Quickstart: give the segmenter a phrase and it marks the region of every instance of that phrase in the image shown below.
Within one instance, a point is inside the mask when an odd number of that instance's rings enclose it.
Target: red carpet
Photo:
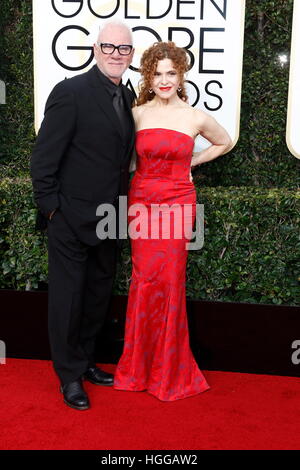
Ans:
[[[197,396],[170,403],[164,403],[144,392],[123,392],[86,383],[85,387],[89,394],[92,407],[89,411],[75,411],[63,404],[62,396],[58,391],[58,383],[50,362],[8,359],[6,365],[0,365],[0,398],[1,402],[0,417],[1,426],[0,443],[0,450],[29,449],[37,450],[68,449],[120,450],[129,449],[157,450],[246,449],[300,449],[300,380],[297,378],[208,371],[204,373],[211,387],[209,391]],[[113,371],[115,366],[102,366],[109,371]]]

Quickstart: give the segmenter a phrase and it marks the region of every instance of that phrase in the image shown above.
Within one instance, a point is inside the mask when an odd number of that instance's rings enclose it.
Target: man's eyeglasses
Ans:
[[[115,50],[116,49],[117,49],[119,54],[122,55],[129,55],[131,52],[133,48],[133,46],[131,45],[123,45],[116,46],[112,44],[106,43],[97,43],[100,47],[103,54],[113,54]]]

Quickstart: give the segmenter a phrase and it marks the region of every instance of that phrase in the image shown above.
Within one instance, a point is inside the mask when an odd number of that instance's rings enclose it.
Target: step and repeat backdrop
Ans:
[[[289,92],[288,102],[287,125],[286,139],[288,147],[291,153],[298,158],[300,158],[300,79],[300,0],[294,0],[293,23],[291,48],[290,67]]]
[[[137,94],[140,77],[138,70],[141,56],[144,50],[155,42],[172,40],[180,47],[186,48],[190,58],[191,67],[187,75],[187,86],[190,104],[200,108],[214,116],[228,131],[235,145],[239,137],[240,108],[241,98],[245,9],[245,0],[59,0],[33,0],[34,62],[35,96],[35,127],[37,132],[43,118],[45,102],[51,90],[57,82],[88,70],[94,64],[93,45],[96,42],[100,25],[110,19],[118,19],[126,22],[133,32],[135,54],[132,64],[123,77],[123,82]],[[289,149],[296,157],[300,159],[300,135],[297,131],[300,115],[300,91],[299,82],[300,60],[300,31],[297,27],[300,23],[300,0],[295,0],[294,19],[287,133],[287,141]],[[208,145],[200,136],[195,143],[198,148]]]

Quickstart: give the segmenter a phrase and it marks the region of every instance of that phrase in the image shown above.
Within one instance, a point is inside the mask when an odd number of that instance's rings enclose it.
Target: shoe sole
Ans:
[[[86,410],[90,408],[90,405],[78,406],[74,405],[69,402],[64,398],[64,403],[68,406],[74,409],[82,411],[80,410]],[[60,389],[60,391],[63,395],[63,391],[61,386]]]
[[[81,411],[89,409],[90,407],[89,405],[83,406],[77,406],[73,405],[66,400],[64,398],[64,402],[65,404],[73,409],[79,410]]]

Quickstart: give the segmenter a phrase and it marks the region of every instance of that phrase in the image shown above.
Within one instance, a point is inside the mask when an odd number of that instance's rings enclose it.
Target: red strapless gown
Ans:
[[[132,221],[139,220],[140,225],[135,224],[137,229],[143,231],[143,237],[131,240],[133,270],[128,300],[124,349],[116,370],[114,381],[114,388],[119,390],[136,391],[147,391],[161,400],[170,401],[195,395],[208,389],[208,385],[197,365],[190,349],[186,309],[186,296],[185,285],[187,252],[186,247],[188,240],[187,232],[192,230],[195,215],[196,195],[194,186],[189,180],[190,165],[194,143],[193,139],[186,134],[168,129],[153,128],[138,131],[136,140],[137,168],[130,187],[128,202],[128,209],[134,204],[141,204],[148,209],[146,214],[144,209],[135,216],[129,214],[129,234]],[[176,212],[174,218],[171,216],[167,226],[162,223],[162,212],[158,218],[151,216],[151,207],[154,204],[176,205],[182,209],[184,204],[191,209],[182,217]],[[178,237],[180,226],[184,235]],[[144,238],[146,229],[149,238]]]

